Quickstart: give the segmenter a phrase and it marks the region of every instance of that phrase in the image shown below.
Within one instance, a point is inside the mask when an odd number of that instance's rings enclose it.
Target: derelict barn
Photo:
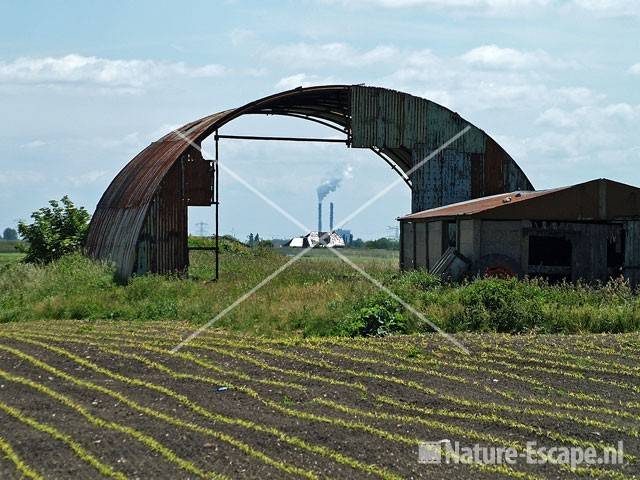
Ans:
[[[213,204],[215,208],[216,242],[218,238],[219,193],[219,159],[218,143],[236,139],[328,142],[341,143],[351,148],[365,148],[384,161],[405,181],[412,191],[412,212],[508,191],[534,189],[514,160],[491,137],[453,112],[431,101],[393,90],[355,85],[338,85],[299,88],[260,99],[241,107],[220,112],[187,124],[148,146],[126,165],[105,191],[92,218],[86,248],[88,253],[95,258],[115,263],[120,277],[126,279],[133,274],[185,272],[189,264],[187,237],[188,206]],[[252,135],[224,135],[219,130],[230,121],[247,114],[280,115],[315,122],[342,134],[343,139],[325,138],[263,137]],[[198,154],[202,141],[212,135],[215,140],[215,158],[206,160]]]
[[[482,198],[418,212],[401,218],[401,268],[426,268],[436,273],[445,274],[455,279],[473,275],[542,276],[552,280],[598,280],[603,281],[623,275],[635,286],[640,282],[640,189],[613,181],[602,179],[566,187],[539,191],[519,191]]]

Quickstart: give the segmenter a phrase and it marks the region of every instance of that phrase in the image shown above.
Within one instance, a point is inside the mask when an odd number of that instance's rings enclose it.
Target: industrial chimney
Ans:
[[[322,232],[322,202],[319,202],[318,205],[318,232]]]
[[[334,226],[334,205],[332,201],[330,204],[330,208],[329,225],[330,223],[329,231],[332,232],[333,232]]]

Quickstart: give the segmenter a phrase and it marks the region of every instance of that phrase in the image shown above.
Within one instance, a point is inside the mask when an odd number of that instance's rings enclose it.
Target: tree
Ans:
[[[364,242],[366,248],[374,249],[399,250],[399,242],[385,237],[381,237],[381,238],[374,240]]]
[[[363,248],[365,244],[365,243],[361,238],[357,238],[352,241],[350,245],[353,248]]]
[[[257,244],[261,241],[261,240],[258,233],[256,233],[254,239],[254,243]]]
[[[6,228],[3,233],[3,239],[6,240],[14,241],[18,240],[18,235],[16,230],[11,228]]]
[[[248,237],[248,244],[249,246],[253,246],[254,242],[254,237],[253,233],[250,233]]]
[[[49,202],[50,207],[41,208],[30,216],[34,221],[31,225],[21,221],[18,226],[19,233],[28,244],[24,249],[27,255],[25,261],[33,263],[48,263],[68,253],[80,250],[84,245],[88,233],[90,214],[82,207],[76,208],[68,196],[64,196],[60,201],[53,200]]]

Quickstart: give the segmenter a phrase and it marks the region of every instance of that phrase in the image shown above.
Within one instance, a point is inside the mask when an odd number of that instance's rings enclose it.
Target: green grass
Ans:
[[[46,319],[111,319],[135,321],[160,320],[185,320],[198,325],[206,322],[292,258],[278,248],[248,248],[239,243],[223,242],[220,281],[212,282],[214,258],[211,252],[192,251],[190,278],[150,275],[133,278],[126,286],[114,281],[113,268],[73,254],[45,267],[16,262],[17,256],[2,265],[4,254],[0,258],[0,322]],[[479,279],[461,284],[447,284],[425,272],[399,273],[394,252],[359,249],[341,249],[343,253],[446,331],[493,331],[513,333],[547,333],[626,332],[640,330],[640,300],[623,282],[611,282],[606,285],[567,284],[551,285],[538,281]],[[219,321],[216,326],[231,330],[270,336],[293,335],[318,336],[339,334],[348,336],[395,333],[430,332],[431,328],[381,292],[358,273],[325,250],[314,250],[293,265]]]
[[[15,253],[18,251],[16,247],[22,244],[24,242],[18,241],[14,241],[4,240],[0,239],[0,253]]]
[[[399,259],[399,251],[395,250],[374,249],[360,248],[342,248],[337,251],[354,261],[361,260],[374,260],[387,261],[397,266]],[[312,250],[305,255],[309,258],[320,259],[340,260],[340,258],[327,249],[322,248],[318,248]],[[274,249],[277,252],[287,256],[294,256],[302,250],[298,248],[283,247]]]
[[[13,253],[0,253],[0,268],[4,267],[3,266],[18,262],[24,258],[26,254],[16,252],[16,253],[11,252]]]

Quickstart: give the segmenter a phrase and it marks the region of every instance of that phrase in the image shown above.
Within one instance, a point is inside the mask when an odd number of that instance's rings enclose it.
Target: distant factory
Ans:
[[[329,231],[323,231],[322,199],[318,203],[318,220],[317,231],[313,231],[303,236],[294,237],[283,246],[297,248],[319,247],[334,248],[342,248],[348,245],[352,242],[353,237],[350,231],[341,229],[334,230],[334,203],[330,201],[329,222]]]

